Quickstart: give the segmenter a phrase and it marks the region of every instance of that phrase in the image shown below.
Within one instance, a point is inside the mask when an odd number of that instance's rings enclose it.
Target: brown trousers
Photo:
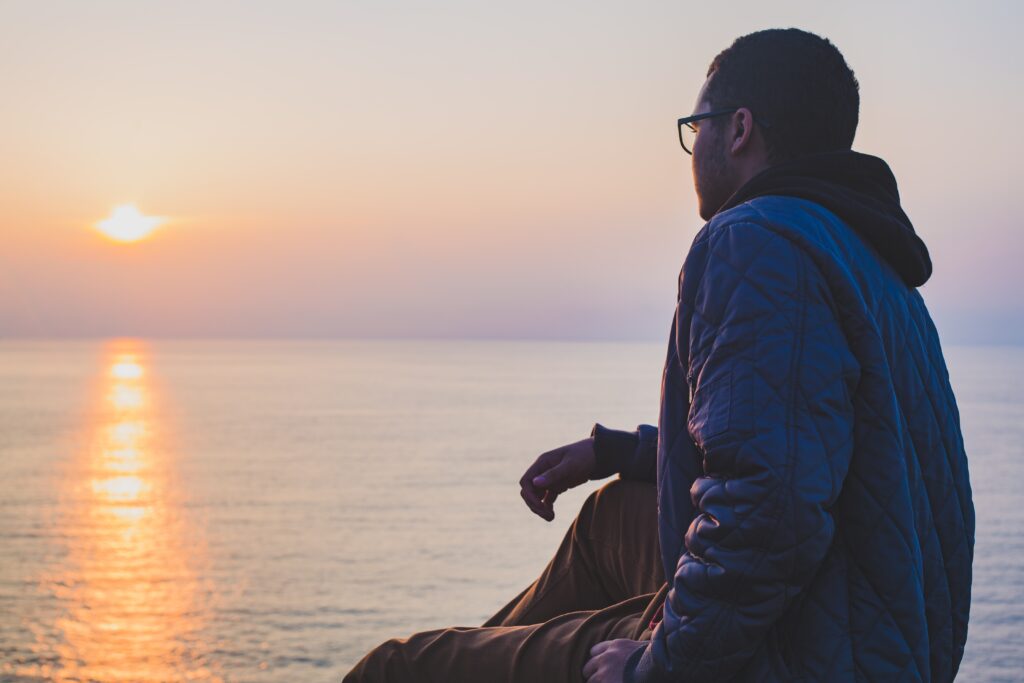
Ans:
[[[344,683],[465,682],[583,682],[582,669],[594,644],[615,638],[650,639],[649,620],[660,610],[669,586],[664,582],[657,537],[657,509],[654,485],[616,479],[592,494],[585,502],[556,553],[539,578],[480,627],[458,627],[422,632],[405,639],[388,640],[367,654],[344,679]]]

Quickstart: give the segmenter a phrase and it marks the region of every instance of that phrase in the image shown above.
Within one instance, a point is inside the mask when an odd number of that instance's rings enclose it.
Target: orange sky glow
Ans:
[[[5,106],[0,109],[0,237],[3,241],[0,315],[7,335],[27,337],[104,336],[348,336],[662,339],[671,320],[678,269],[699,226],[689,166],[675,139],[675,118],[690,111],[710,59],[737,36],[763,27],[796,25],[826,35],[840,47],[861,82],[861,125],[853,148],[885,157],[898,177],[905,208],[932,251],[936,275],[922,290],[944,334],[969,341],[1024,341],[1024,308],[1007,293],[1024,285],[1015,262],[1022,245],[1010,183],[1024,147],[1020,127],[978,123],[977,107],[1012,122],[1024,112],[1024,95],[1016,84],[1024,51],[1013,32],[1023,15],[1014,3],[832,5],[810,2],[750,3],[725,11],[709,5],[525,2],[512,5],[312,2],[288,6],[169,3],[146,8],[125,2],[65,3],[57,9],[28,2],[8,7],[0,31]]]

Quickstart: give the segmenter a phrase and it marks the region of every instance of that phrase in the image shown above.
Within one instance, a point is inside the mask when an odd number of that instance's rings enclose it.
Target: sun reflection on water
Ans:
[[[172,453],[163,437],[163,425],[154,409],[155,389],[147,378],[145,349],[137,343],[113,343],[105,352],[103,379],[97,393],[97,405],[87,429],[87,447],[72,457],[63,486],[57,532],[66,544],[66,553],[50,575],[43,578],[42,587],[63,605],[56,624],[37,631],[36,653],[43,664],[16,673],[59,681],[118,681],[221,680],[200,639],[207,588],[200,578],[205,552],[198,529],[183,518]]]
[[[136,360],[134,356],[126,354],[112,364],[110,370],[110,375],[115,378],[120,379],[138,379],[142,377],[143,373],[142,366]]]

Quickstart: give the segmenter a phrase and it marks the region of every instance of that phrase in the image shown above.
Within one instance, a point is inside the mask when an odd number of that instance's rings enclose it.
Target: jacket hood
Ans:
[[[818,203],[835,214],[873,247],[896,271],[909,287],[919,287],[928,280],[932,272],[932,265],[927,247],[915,232],[911,222],[901,207],[896,180],[886,162],[877,157],[847,150],[808,156],[770,167],[752,178],[731,196],[719,210],[723,211],[759,196],[778,195],[797,197]]]

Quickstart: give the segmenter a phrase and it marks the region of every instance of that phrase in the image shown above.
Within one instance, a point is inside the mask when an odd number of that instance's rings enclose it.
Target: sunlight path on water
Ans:
[[[181,517],[173,452],[164,440],[168,429],[158,418],[156,385],[149,376],[145,346],[136,342],[116,341],[104,348],[102,369],[94,394],[94,406],[86,426],[85,448],[70,455],[61,474],[59,504],[55,522],[67,553],[42,577],[39,589],[61,604],[56,622],[34,624],[36,664],[15,672],[23,676],[40,676],[59,681],[99,680],[110,681],[222,680],[215,666],[207,661],[199,632],[203,626],[205,586],[200,578],[204,547]]]

